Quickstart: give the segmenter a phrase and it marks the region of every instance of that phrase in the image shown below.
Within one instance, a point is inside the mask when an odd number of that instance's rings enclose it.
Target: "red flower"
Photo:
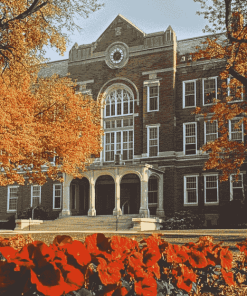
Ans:
[[[120,270],[124,268],[123,264],[119,262],[113,262],[107,263],[105,259],[98,257],[97,259],[100,263],[97,268],[99,276],[99,277],[104,285],[113,284],[115,284],[119,282],[121,278],[121,275]]]
[[[135,287],[134,288],[137,295],[146,296],[150,296],[157,295],[157,285],[156,281],[151,275],[147,276],[141,280],[135,283]]]
[[[139,250],[139,246],[137,241],[132,239],[118,236],[115,236],[111,237],[110,245],[112,250],[113,250],[112,255],[112,260],[115,260],[121,257],[123,262],[126,257],[128,253],[129,254],[134,250]]]
[[[43,268],[41,273],[37,274],[31,269],[31,282],[36,285],[37,290],[42,293],[46,296],[60,296],[68,289],[65,289],[65,282],[60,270],[56,265],[52,263],[48,263],[45,267],[46,268]]]
[[[7,246],[3,247],[0,247],[0,254],[1,252],[3,256],[8,262],[12,262],[12,260],[17,256],[15,255],[19,252],[18,251],[11,247]]]
[[[85,245],[89,253],[94,256],[99,256],[97,255],[101,254],[106,258],[110,260],[111,258],[111,251],[112,251],[110,243],[110,239],[105,237],[104,234],[98,233],[91,235],[86,237],[85,241]]]
[[[177,245],[173,245],[171,243],[168,247],[167,252],[166,250],[167,256],[167,262],[172,262],[181,263],[186,262],[189,258],[188,254],[188,250],[187,248],[183,246],[181,247]]]
[[[207,260],[202,252],[200,252],[192,248],[189,254],[189,261],[192,267],[195,268],[203,268],[207,266],[208,265]]]
[[[183,276],[179,276],[178,278],[177,276],[177,287],[186,291],[186,292],[190,292],[192,288],[192,282],[189,280],[185,280]]]
[[[76,240],[69,243],[64,244],[62,247],[63,250],[65,250],[66,255],[71,255],[76,260],[79,265],[84,266],[91,262],[91,256],[86,248],[82,242]]]
[[[240,252],[244,252],[246,250],[247,246],[246,241],[238,243],[236,245],[240,251]]]
[[[221,264],[222,267],[229,270],[232,268],[232,264],[233,256],[231,252],[231,251],[228,250],[229,247],[223,247],[221,250],[220,254]]]
[[[65,293],[69,293],[69,292],[78,290],[79,289],[83,286],[84,282],[84,276],[80,270],[73,267],[73,266],[67,264],[60,267],[64,280],[67,285],[68,286],[64,285],[64,287]]]
[[[61,235],[58,235],[54,238],[53,243],[54,245],[59,246],[60,246],[60,247],[64,245],[65,244],[70,243],[74,240],[69,236],[65,235],[59,236]]]
[[[156,276],[156,278],[160,279],[160,268],[157,262],[156,264],[147,268],[146,271],[149,273],[151,273]]]
[[[224,268],[221,268],[221,272],[223,277],[225,281],[229,286],[234,285],[235,287],[236,283],[234,282],[233,273],[229,271],[230,272],[226,272]]]

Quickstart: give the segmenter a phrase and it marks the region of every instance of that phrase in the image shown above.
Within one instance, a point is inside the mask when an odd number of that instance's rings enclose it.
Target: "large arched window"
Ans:
[[[129,160],[133,159],[133,147],[134,143],[133,134],[133,110],[134,98],[131,90],[126,86],[122,84],[111,86],[107,93],[105,101],[106,103],[104,113],[104,128],[105,132],[104,149],[104,161],[114,161],[115,155],[118,154],[122,154],[122,160]]]
[[[113,90],[108,94],[106,98],[105,117],[110,117],[128,115],[133,114],[133,96],[130,92],[123,88],[119,88]]]

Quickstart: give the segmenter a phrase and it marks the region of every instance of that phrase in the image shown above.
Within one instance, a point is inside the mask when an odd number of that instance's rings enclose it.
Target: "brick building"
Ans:
[[[217,171],[202,171],[207,155],[199,152],[204,143],[217,137],[217,122],[204,122],[203,116],[191,115],[196,106],[207,107],[212,103],[212,95],[220,85],[219,74],[224,66],[224,61],[216,60],[192,62],[190,54],[206,37],[178,40],[175,33],[170,26],[164,31],[147,35],[120,14],[94,43],[85,45],[75,44],[70,51],[69,59],[48,63],[49,67],[40,72],[40,76],[49,76],[56,73],[64,77],[68,72],[73,79],[77,79],[79,91],[92,95],[94,101],[103,96],[105,105],[102,109],[102,122],[105,134],[102,140],[104,149],[99,157],[84,175],[83,179],[73,179],[67,174],[63,184],[49,180],[44,186],[10,186],[1,188],[1,211],[11,213],[16,211],[17,198],[19,198],[18,207],[26,208],[38,202],[61,215],[73,215],[132,214],[139,213],[145,216],[153,215],[162,217],[178,210],[190,209],[198,213],[204,213],[209,223],[217,224],[219,207],[242,194],[243,185],[246,180],[245,167],[241,171],[240,180],[233,183],[229,182],[219,183]],[[243,130],[234,130],[234,119],[230,124],[230,135],[232,139],[243,140]]]

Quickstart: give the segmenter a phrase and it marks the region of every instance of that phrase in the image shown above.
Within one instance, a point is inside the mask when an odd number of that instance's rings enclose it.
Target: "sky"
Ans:
[[[54,49],[46,47],[47,54],[44,56],[51,59],[49,61],[68,59],[69,51],[76,41],[79,45],[84,44],[88,44],[96,41],[99,36],[100,36],[116,17],[119,13],[126,18],[145,33],[152,33],[166,30],[170,24],[177,36],[178,41],[179,40],[206,35],[201,31],[207,24],[207,20],[204,19],[203,15],[200,16],[196,14],[196,11],[200,10],[200,4],[196,3],[192,0],[98,0],[98,3],[103,3],[106,5],[96,12],[90,13],[88,18],[80,18],[77,22],[83,29],[81,33],[75,30],[73,35],[69,36],[71,43],[67,45],[67,49],[63,57]]]

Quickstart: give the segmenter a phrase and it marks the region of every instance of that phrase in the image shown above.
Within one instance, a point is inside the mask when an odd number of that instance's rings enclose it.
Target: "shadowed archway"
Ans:
[[[111,176],[107,175],[105,175],[99,177],[96,182],[95,189],[95,203],[96,211],[97,215],[112,215],[114,207],[115,207],[115,184],[114,180]]]

